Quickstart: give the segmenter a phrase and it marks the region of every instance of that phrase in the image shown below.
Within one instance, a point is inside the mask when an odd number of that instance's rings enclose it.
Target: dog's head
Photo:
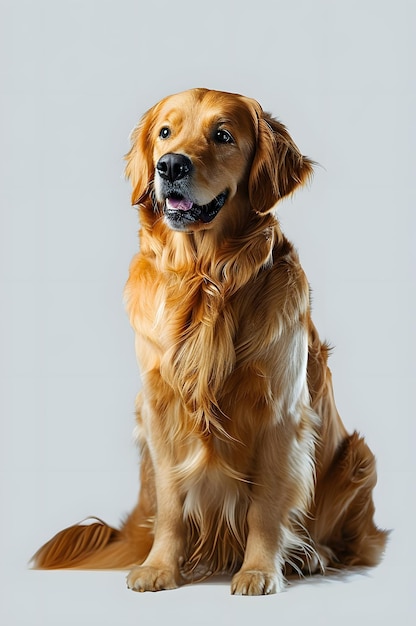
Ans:
[[[313,163],[301,154],[283,125],[264,112],[256,101],[239,95],[203,89],[194,89],[165,98],[146,113],[132,134],[132,147],[127,156],[126,173],[133,185],[132,203],[148,206],[147,202],[152,196],[152,210],[158,215],[163,212],[165,222],[171,229],[186,232],[212,228],[219,213],[224,214],[229,207],[248,207],[260,215],[270,211],[279,199],[291,193],[311,175]]]

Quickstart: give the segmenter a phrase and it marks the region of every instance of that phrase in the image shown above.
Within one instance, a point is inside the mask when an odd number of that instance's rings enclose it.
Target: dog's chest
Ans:
[[[132,322],[136,332],[136,345],[138,358],[143,371],[159,367],[163,378],[178,385],[182,388],[196,377],[200,379],[207,377],[214,386],[219,379],[223,380],[232,371],[235,361],[235,340],[239,324],[234,309],[232,300],[226,300],[202,278],[194,277],[184,280],[174,276],[158,276],[157,283],[142,289],[140,283],[136,285],[136,296],[134,306],[130,308]]]
[[[220,401],[226,382],[237,369],[249,367],[254,360],[257,368],[262,357],[261,352],[267,352],[264,323],[264,299],[261,295],[262,283],[258,278],[255,284],[247,284],[235,294],[224,293],[205,278],[194,274],[185,277],[179,274],[156,272],[152,266],[145,266],[146,270],[136,274],[128,283],[126,291],[128,312],[136,334],[136,352],[142,373],[157,372],[166,383],[192,412],[198,405],[205,411]]]

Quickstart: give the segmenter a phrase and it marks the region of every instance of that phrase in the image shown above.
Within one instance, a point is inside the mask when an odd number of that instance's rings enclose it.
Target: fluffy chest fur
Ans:
[[[234,242],[235,250],[221,250],[204,266],[198,262],[198,253],[194,240],[181,238],[182,252],[175,260],[145,249],[133,261],[126,289],[127,307],[132,325],[136,332],[136,349],[143,378],[145,395],[152,378],[157,377],[179,398],[185,421],[194,420],[193,430],[227,432],[234,437],[233,426],[227,420],[231,394],[242,395],[241,382],[244,377],[250,376],[251,401],[264,402],[276,391],[270,371],[275,370],[276,344],[287,325],[296,325],[308,311],[308,290],[306,281],[292,247],[282,236],[276,224],[272,225],[268,217],[268,223],[246,242]],[[183,258],[186,262],[186,271],[181,265]]]

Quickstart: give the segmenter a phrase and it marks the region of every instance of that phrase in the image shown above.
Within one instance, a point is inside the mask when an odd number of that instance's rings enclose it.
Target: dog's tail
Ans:
[[[83,522],[69,527],[59,532],[40,548],[32,558],[33,569],[127,569],[144,561],[150,550],[153,540],[152,525],[144,523],[135,525],[133,516],[130,516],[119,531],[96,518],[92,518],[90,523]]]

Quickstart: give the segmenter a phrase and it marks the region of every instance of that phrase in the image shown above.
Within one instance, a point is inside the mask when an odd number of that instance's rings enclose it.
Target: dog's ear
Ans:
[[[153,168],[151,144],[151,130],[153,123],[155,106],[145,113],[138,124],[131,133],[131,148],[125,157],[126,162],[125,173],[126,177],[130,180],[132,187],[132,194],[131,199],[132,205],[136,205],[142,202],[150,192],[150,185],[153,179]]]
[[[306,182],[312,174],[313,168],[313,162],[301,154],[284,126],[262,110],[258,115],[258,129],[256,149],[249,177],[249,193],[251,204],[258,214],[264,214],[271,210],[278,201],[285,196],[292,193],[298,186]]]

